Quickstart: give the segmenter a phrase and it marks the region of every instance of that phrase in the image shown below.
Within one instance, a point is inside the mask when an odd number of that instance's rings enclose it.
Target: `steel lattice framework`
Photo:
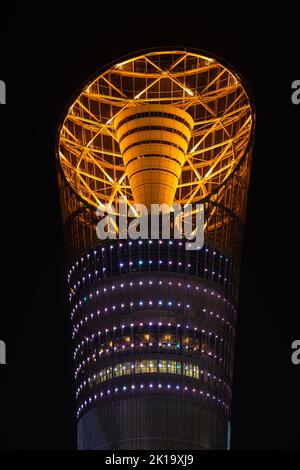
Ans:
[[[238,75],[214,59],[195,53],[177,50],[169,51],[149,52],[113,65],[91,82],[87,84],[68,110],[59,132],[59,142],[58,157],[66,179],[76,193],[91,206],[97,207],[101,204],[115,204],[120,196],[126,199],[129,205],[134,203],[131,190],[113,124],[114,119],[127,107],[146,104],[170,104],[188,112],[194,120],[194,126],[174,201],[183,205],[208,200],[220,202],[227,191],[219,191],[238,166],[246,152],[253,129],[253,116],[250,99]]]

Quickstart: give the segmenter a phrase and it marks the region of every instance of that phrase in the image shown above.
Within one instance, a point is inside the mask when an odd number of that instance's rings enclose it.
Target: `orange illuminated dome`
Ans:
[[[213,195],[233,173],[245,153],[251,137],[253,128],[253,114],[249,97],[238,75],[216,60],[196,53],[179,50],[169,50],[143,54],[113,65],[86,85],[69,108],[60,129],[58,157],[66,179],[75,192],[91,206],[97,207],[101,204],[115,204],[121,195],[129,204],[142,202],[148,206],[152,203],[184,204],[213,200]]]

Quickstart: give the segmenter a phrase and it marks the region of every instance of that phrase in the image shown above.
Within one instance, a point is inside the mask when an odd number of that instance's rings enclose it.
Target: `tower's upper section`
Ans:
[[[114,204],[120,196],[125,197],[129,203],[178,203],[183,204],[211,199],[218,193],[217,199],[228,198],[222,188],[233,174],[247,152],[252,137],[254,116],[251,101],[241,78],[233,71],[215,59],[184,50],[165,50],[145,53],[111,66],[91,80],[82,90],[68,109],[60,128],[57,156],[66,179],[77,195],[90,206],[97,207],[101,204]],[[237,214],[238,207],[230,207]]]

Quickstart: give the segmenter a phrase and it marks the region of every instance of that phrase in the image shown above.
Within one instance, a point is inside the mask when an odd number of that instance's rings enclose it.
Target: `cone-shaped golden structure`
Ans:
[[[188,113],[171,105],[149,104],[145,105],[138,105],[127,108],[118,114],[114,121],[114,126],[133,195],[135,203],[145,205],[149,210],[152,204],[163,204],[172,205],[191,136],[193,125],[193,119]]]

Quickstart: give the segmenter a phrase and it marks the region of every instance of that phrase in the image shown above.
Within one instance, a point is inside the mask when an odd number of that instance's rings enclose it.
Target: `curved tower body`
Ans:
[[[166,50],[146,53],[113,65],[88,83],[68,109],[59,129],[57,155],[60,164],[58,174],[69,262],[68,282],[73,330],[79,449],[226,449],[230,416],[235,328],[242,235],[250,168],[254,123],[253,105],[243,82],[238,74],[216,60],[196,53],[179,50]],[[129,208],[138,203],[149,209],[152,204],[204,204],[204,246],[198,250],[187,250],[185,240],[173,238],[126,239],[117,230],[115,238],[98,239],[96,233],[98,207],[109,207],[118,223],[118,202],[122,196]]]

